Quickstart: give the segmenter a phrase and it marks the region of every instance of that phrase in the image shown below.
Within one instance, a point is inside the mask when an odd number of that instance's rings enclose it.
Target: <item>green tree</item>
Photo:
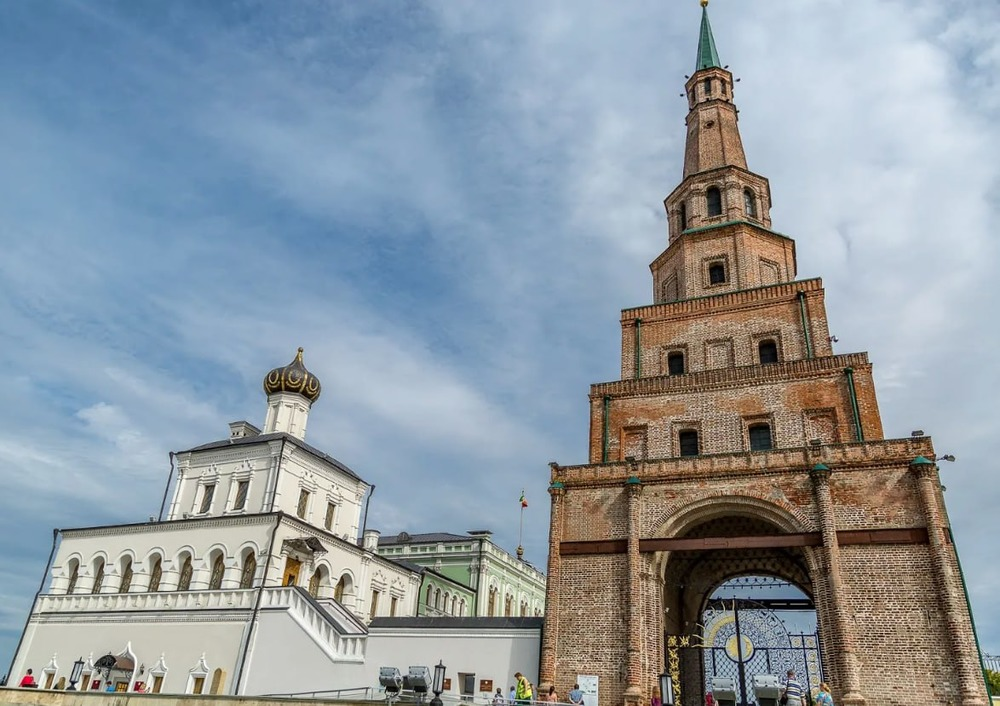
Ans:
[[[995,696],[1000,696],[1000,672],[988,669],[986,669],[987,680],[990,686],[991,694]]]

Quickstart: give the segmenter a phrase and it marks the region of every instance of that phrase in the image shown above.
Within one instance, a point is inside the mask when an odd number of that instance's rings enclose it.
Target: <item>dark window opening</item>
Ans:
[[[757,218],[756,200],[754,192],[748,188],[743,191],[746,216],[753,218]]]
[[[710,79],[705,79],[703,83],[705,95],[710,96],[712,92],[712,79],[708,78]]]
[[[722,215],[722,204],[721,191],[716,187],[711,187],[706,190],[707,210],[707,214],[709,217]]]
[[[679,210],[680,230],[682,231],[686,229],[688,222],[685,202],[681,202]]]
[[[752,451],[760,451],[769,450],[773,448],[770,425],[766,424],[756,424],[748,428],[750,447]]]
[[[758,346],[759,354],[759,359],[761,364],[768,364],[778,362],[778,355],[776,343],[774,340],[769,339],[760,341]]]
[[[699,455],[699,445],[698,432],[694,430],[684,430],[679,433],[680,456],[695,456]]]
[[[680,375],[685,373],[684,358],[684,354],[681,352],[673,352],[668,355],[667,362],[669,375]]]
[[[725,266],[721,263],[714,263],[709,266],[709,278],[710,284],[721,284],[726,282]]]

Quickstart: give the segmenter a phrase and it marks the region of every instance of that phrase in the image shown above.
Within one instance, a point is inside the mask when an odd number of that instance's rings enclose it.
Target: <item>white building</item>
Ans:
[[[267,412],[263,432],[245,421],[231,423],[229,438],[175,454],[177,479],[166,517],[158,521],[58,531],[48,586],[36,599],[12,665],[11,676],[33,668],[42,687],[63,688],[78,657],[85,661],[78,688],[179,693],[262,694],[377,685],[378,664],[366,663],[367,651],[402,659],[399,649],[378,648],[366,625],[377,617],[416,616],[421,572],[377,554],[378,532],[364,532],[362,547],[357,544],[364,500],[371,487],[347,466],[304,442],[309,410],[321,393],[319,380],[304,368],[301,348],[292,363],[266,375]],[[540,623],[507,624],[502,629],[478,631],[488,643],[528,640],[517,658],[487,668],[537,673],[537,646]],[[468,625],[448,634],[474,639],[477,626]],[[427,664],[426,649],[421,649],[408,663]],[[465,668],[482,673],[485,667],[470,663]],[[423,643],[415,632],[413,645]]]

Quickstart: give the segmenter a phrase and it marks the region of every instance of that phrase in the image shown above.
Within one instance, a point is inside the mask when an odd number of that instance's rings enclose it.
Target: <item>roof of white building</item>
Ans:
[[[347,466],[335,458],[295,437],[285,432],[274,432],[271,433],[239,438],[227,439],[207,443],[176,453],[188,453],[211,450],[235,446],[246,446],[267,443],[271,441],[283,439],[312,455],[331,464],[343,472],[358,480],[364,480]]]

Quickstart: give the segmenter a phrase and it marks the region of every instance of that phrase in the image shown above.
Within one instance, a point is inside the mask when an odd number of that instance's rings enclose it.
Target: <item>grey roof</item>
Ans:
[[[340,461],[297,438],[285,432],[275,432],[256,436],[221,440],[205,444],[176,453],[186,453],[210,450],[235,446],[260,444],[283,439],[288,441],[314,456],[329,463],[351,477],[360,480],[364,480],[352,470]]]
[[[461,535],[444,532],[413,534],[400,532],[399,534],[379,537],[379,545],[386,545],[411,544],[418,544],[461,541],[473,541],[479,538],[468,535]],[[400,535],[408,534],[409,540],[400,541]]]
[[[377,617],[369,623],[369,628],[414,628],[466,630],[473,629],[540,629],[544,623],[544,618],[540,617]]]

